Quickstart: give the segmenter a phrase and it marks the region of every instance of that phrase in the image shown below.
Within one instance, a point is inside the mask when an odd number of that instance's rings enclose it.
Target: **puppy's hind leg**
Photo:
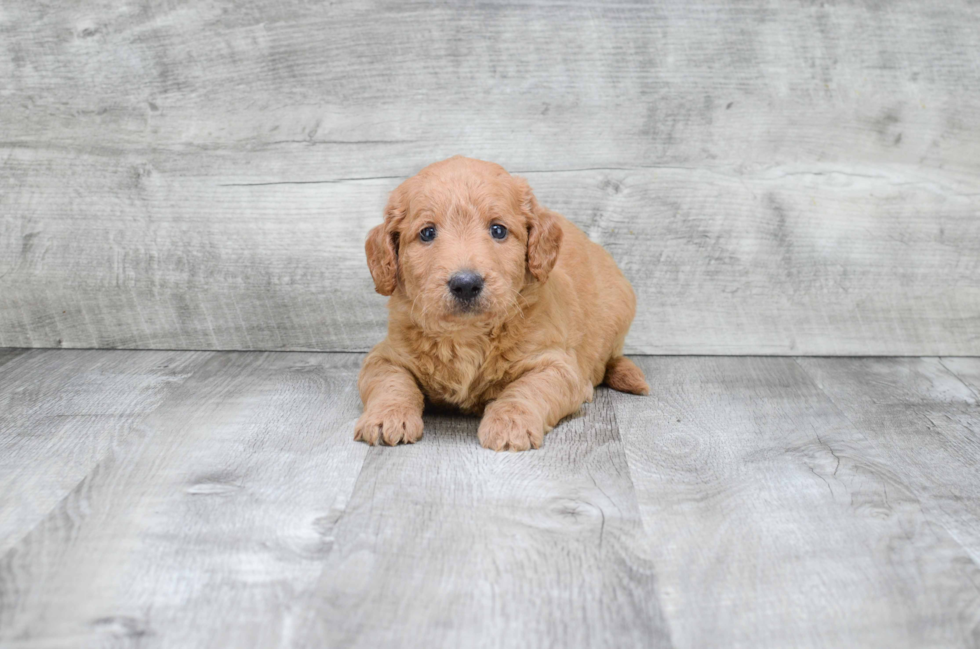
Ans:
[[[648,395],[650,391],[642,370],[626,357],[620,356],[610,359],[607,363],[603,382],[610,387],[618,391],[640,395]]]

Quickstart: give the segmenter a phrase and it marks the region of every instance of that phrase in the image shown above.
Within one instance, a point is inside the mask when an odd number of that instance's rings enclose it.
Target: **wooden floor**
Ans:
[[[980,358],[811,358],[653,357],[639,359],[654,390],[646,399],[600,389],[594,402],[550,433],[542,450],[521,454],[493,454],[476,443],[477,419],[445,414],[427,416],[425,438],[413,447],[373,448],[352,441],[352,425],[361,408],[354,381],[361,355],[316,353],[0,350],[0,647],[164,646],[169,647],[581,647],[961,647],[980,643]]]

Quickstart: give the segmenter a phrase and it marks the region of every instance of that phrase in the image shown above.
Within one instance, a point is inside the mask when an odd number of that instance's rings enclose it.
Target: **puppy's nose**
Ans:
[[[456,299],[462,301],[469,301],[475,299],[480,293],[484,285],[483,277],[473,271],[465,270],[456,273],[449,278],[448,285],[450,290]]]

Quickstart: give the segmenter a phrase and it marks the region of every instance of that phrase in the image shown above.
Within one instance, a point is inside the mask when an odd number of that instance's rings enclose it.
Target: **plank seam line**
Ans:
[[[9,352],[4,357],[0,358],[0,367],[30,352],[32,348],[0,348],[0,352]]]
[[[955,372],[948,367],[944,362],[942,357],[935,357],[940,366],[961,383],[977,400],[980,405],[980,393],[964,380]]]
[[[374,181],[375,180],[394,180],[402,178],[401,176],[377,176],[373,177],[357,177],[322,180],[294,181],[275,181],[248,183],[219,183],[218,186],[223,187],[244,187],[265,186],[288,185],[306,185],[329,184],[335,184],[347,182]]]
[[[609,407],[611,412],[612,420],[619,443],[623,453],[623,458],[626,464],[627,476],[630,482],[634,498],[639,510],[639,502],[638,495],[629,460],[626,444],[622,436],[616,409],[616,403],[617,399],[622,398],[614,389],[604,386],[609,393]],[[587,470],[588,474],[597,488],[605,495],[605,493],[599,486],[591,472]],[[644,533],[648,532],[644,520],[641,514],[640,520]],[[610,502],[615,502],[607,496]]]
[[[265,142],[258,142],[259,145],[302,144],[306,144],[311,146],[324,145],[358,145],[381,144],[400,144],[417,143],[417,140],[354,140],[350,141],[344,140],[328,140],[306,139],[294,139],[292,140],[280,140]],[[242,143],[248,143],[247,140]]]
[[[40,517],[35,525],[16,538],[6,551],[0,554],[0,563],[6,560],[10,554],[17,551],[23,541],[43,525],[88,481],[112,459],[117,457],[117,444],[113,442],[84,475],[80,476],[79,480],[66,491],[63,496],[59,499]],[[129,437],[133,435],[132,431],[141,426],[156,413],[160,406],[166,399],[166,394],[159,404],[150,411],[143,414],[138,420],[134,420],[128,428],[124,436]],[[200,364],[189,372],[181,384],[191,379],[200,370]],[[213,352],[206,355],[205,360],[213,355]]]
[[[640,530],[644,536],[639,546],[644,549],[644,553],[648,552],[649,532],[640,507],[637,489],[633,478],[626,444],[623,438],[618,420],[616,404],[617,400],[628,398],[617,391],[606,386],[606,390],[609,394],[609,405],[612,420],[626,467],[627,477],[630,482],[633,496],[637,506],[637,513],[639,517]],[[661,618],[669,647],[674,647],[672,622],[668,619],[667,611],[660,592],[660,576],[651,555],[646,557],[653,565],[656,584],[655,591],[657,602],[657,606],[661,614]],[[605,495],[607,499],[614,503],[599,486],[591,472],[587,469],[589,476],[597,488]],[[603,513],[603,530],[605,525],[605,517]],[[600,548],[601,546],[601,533],[600,535]]]
[[[898,181],[892,176],[881,174],[868,174],[839,170],[782,172],[777,175],[767,175],[770,169],[764,169],[757,173],[729,173],[711,168],[676,165],[637,165],[633,166],[607,166],[558,169],[524,169],[512,170],[511,173],[521,175],[537,175],[587,172],[672,171],[702,172],[730,180],[744,181],[747,177],[765,180],[779,180],[784,178],[804,176],[819,177],[844,176],[842,177],[887,181],[889,185],[894,187],[917,186],[931,187],[964,198],[974,198],[980,196],[978,192],[962,192],[946,184],[927,179],[906,181]],[[359,177],[297,181],[270,181],[246,183],[218,183],[222,187],[242,187],[257,186],[333,184],[382,180],[402,180],[408,176],[394,175]]]

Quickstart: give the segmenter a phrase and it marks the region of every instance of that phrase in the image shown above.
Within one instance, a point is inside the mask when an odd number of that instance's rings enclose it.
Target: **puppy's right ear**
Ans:
[[[385,211],[385,219],[383,223],[375,227],[369,232],[365,245],[365,250],[369,269],[375,284],[376,292],[385,296],[390,296],[394,292],[397,282],[398,231],[397,226],[405,216],[407,211],[402,198],[403,194],[399,188],[392,193]]]
[[[376,293],[389,297],[394,291],[396,283],[397,266],[396,255],[391,239],[386,231],[386,227],[384,222],[370,230],[365,245],[365,250],[369,269],[375,284]]]

